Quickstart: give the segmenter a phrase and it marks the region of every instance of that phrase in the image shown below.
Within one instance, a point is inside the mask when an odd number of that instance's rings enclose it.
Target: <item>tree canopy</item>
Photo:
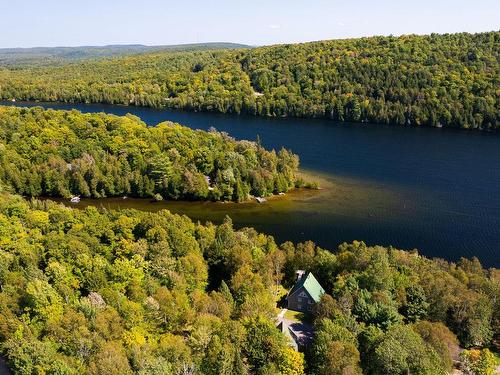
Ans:
[[[414,253],[360,243],[343,244],[333,253],[310,243],[277,245],[273,239],[250,228],[235,230],[229,217],[220,225],[194,223],[185,216],[174,215],[165,210],[155,213],[132,210],[112,211],[89,208],[78,211],[50,201],[30,200],[3,192],[0,196],[0,351],[16,374],[277,374],[287,375],[320,374],[447,374],[458,354],[458,345],[474,349],[462,355],[467,372],[486,371],[491,367],[491,352],[476,349],[492,347],[498,332],[500,290],[497,270],[484,270],[476,259],[451,263],[441,260],[431,260]],[[315,341],[305,354],[294,352],[276,326],[276,284],[288,288],[294,284],[295,269],[303,269],[314,273],[326,291],[314,313]]]
[[[236,50],[174,52],[157,52],[141,55],[80,62],[55,66],[6,65],[0,69],[0,99],[6,99],[98,103],[177,108],[228,113],[243,113],[268,116],[322,117],[342,121],[385,123],[418,126],[422,125],[467,128],[498,129],[499,123],[500,32],[483,33],[433,34],[425,36],[410,35],[337,40]]]

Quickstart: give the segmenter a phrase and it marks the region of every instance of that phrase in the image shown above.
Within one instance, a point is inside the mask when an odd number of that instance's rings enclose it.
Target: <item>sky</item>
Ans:
[[[66,46],[128,44],[162,45],[207,42],[233,42],[251,45],[263,45],[378,35],[388,35],[491,31],[500,29],[500,0],[280,0],[186,0],[182,1],[158,0],[32,0],[16,1],[0,0],[0,48],[44,46]]]

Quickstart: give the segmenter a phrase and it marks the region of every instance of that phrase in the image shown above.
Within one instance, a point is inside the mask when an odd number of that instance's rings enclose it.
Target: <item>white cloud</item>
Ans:
[[[272,24],[268,26],[270,27],[268,28],[273,29],[279,29],[280,27],[280,26],[275,24]]]

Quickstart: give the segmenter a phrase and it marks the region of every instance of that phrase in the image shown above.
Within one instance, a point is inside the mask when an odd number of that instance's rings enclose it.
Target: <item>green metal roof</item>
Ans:
[[[307,276],[303,276],[294,286],[287,295],[289,296],[295,293],[295,292],[303,287],[313,299],[317,303],[319,302],[321,297],[325,292],[317,280],[312,273],[308,273]]]

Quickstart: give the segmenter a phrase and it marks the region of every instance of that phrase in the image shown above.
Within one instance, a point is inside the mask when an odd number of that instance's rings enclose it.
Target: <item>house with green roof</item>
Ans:
[[[324,290],[312,273],[299,270],[296,272],[297,276],[297,280],[296,283],[287,295],[287,301],[288,309],[303,312],[312,312],[314,305],[320,301],[321,297],[325,292]]]

